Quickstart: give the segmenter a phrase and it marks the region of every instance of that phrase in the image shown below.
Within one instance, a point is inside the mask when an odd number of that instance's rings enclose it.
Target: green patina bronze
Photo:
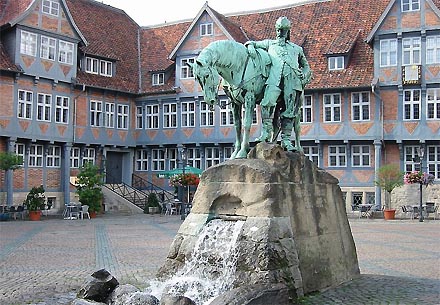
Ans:
[[[234,41],[225,40],[213,42],[203,49],[196,61],[192,66],[194,74],[201,86],[203,91],[205,102],[212,106],[218,101],[218,89],[221,77],[224,91],[232,103],[232,111],[236,133],[235,149],[230,159],[246,158],[249,148],[249,137],[253,114],[256,104],[261,104],[261,113],[263,121],[262,135],[255,141],[266,142],[275,141],[281,129],[282,146],[287,150],[301,150],[299,139],[300,133],[300,111],[302,103],[304,86],[311,80],[311,72],[302,48],[289,41],[290,21],[285,17],[280,17],[276,24],[277,40],[249,41],[244,45]],[[292,128],[295,128],[296,148],[292,146],[290,139]],[[243,106],[245,111],[242,118]]]

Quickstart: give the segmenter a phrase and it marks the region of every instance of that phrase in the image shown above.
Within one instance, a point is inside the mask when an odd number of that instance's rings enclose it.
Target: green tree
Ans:
[[[80,173],[77,177],[77,192],[79,196],[79,200],[82,205],[89,205],[89,212],[96,212],[100,211],[101,207],[101,202],[103,198],[103,195],[101,187],[103,184],[103,176],[100,172],[99,167],[88,162],[83,165],[80,169]]]
[[[0,169],[4,171],[5,173],[5,185],[7,185],[7,180],[8,176],[7,173],[9,170],[13,171],[21,167],[23,163],[23,158],[11,152],[0,152]],[[7,203],[12,203],[12,194],[10,194],[11,193],[7,191]]]
[[[404,172],[402,172],[397,164],[387,164],[380,167],[376,173],[376,177],[375,184],[385,191],[385,209],[391,209],[391,192],[397,187],[403,185],[403,180]]]

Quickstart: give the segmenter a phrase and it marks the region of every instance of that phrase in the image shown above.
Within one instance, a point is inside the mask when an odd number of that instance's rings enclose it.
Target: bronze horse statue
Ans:
[[[221,76],[224,91],[232,103],[232,112],[236,134],[235,147],[234,151],[231,156],[231,159],[240,158],[246,158],[249,150],[249,141],[250,131],[254,109],[262,100],[264,93],[265,83],[268,76],[271,63],[271,59],[266,51],[260,49],[256,49],[257,55],[253,57],[249,55],[247,48],[243,44],[229,40],[220,40],[211,43],[201,51],[194,64],[191,65],[195,76],[201,86],[203,93],[205,102],[213,109],[214,104],[218,102],[218,90]],[[273,122],[274,130],[278,129],[279,123],[279,113],[282,107],[282,102],[280,107],[277,107]],[[299,130],[295,127],[296,140],[299,141]],[[278,133],[274,132],[272,140],[276,140]],[[242,118],[242,110],[244,106],[244,118]],[[295,115],[299,118],[299,112]]]

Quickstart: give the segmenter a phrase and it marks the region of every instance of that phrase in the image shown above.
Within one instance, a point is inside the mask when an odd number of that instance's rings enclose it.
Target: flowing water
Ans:
[[[200,234],[195,246],[191,257],[179,271],[171,278],[164,282],[154,281],[150,282],[150,289],[149,293],[160,299],[163,293],[175,295],[183,295],[191,299],[198,305],[206,305],[218,295],[231,289],[234,279],[238,254],[236,250],[236,243],[242,228],[244,221],[225,221],[218,219],[211,221],[205,226]]]

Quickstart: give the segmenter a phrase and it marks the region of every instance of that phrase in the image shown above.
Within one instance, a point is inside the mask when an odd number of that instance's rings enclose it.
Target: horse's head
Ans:
[[[193,70],[194,74],[202,88],[204,97],[204,101],[211,107],[219,100],[218,95],[218,87],[220,79],[217,69],[213,66],[202,61],[198,59],[194,64],[190,64]]]

